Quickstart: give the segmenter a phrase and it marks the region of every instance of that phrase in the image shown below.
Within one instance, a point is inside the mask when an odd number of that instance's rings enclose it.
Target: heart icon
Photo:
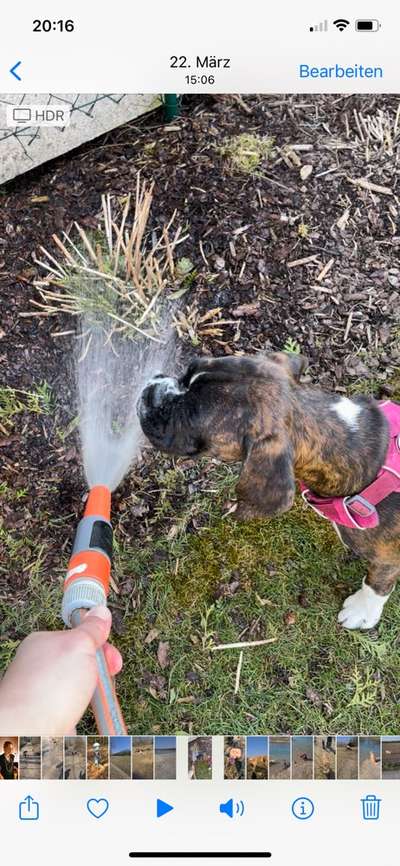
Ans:
[[[98,819],[102,817],[107,811],[109,807],[109,803],[107,799],[103,798],[95,799],[97,798],[92,798],[87,801],[87,809],[91,815]]]

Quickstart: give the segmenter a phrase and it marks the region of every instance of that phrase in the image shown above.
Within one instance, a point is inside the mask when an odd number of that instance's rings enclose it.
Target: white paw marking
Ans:
[[[358,429],[358,425],[357,418],[362,411],[362,407],[356,404],[347,397],[343,396],[338,401],[331,405],[331,409],[353,430]]]
[[[369,629],[374,627],[380,620],[384,606],[390,594],[383,596],[378,594],[369,586],[364,582],[362,588],[357,591],[353,594],[347,597],[338,616],[338,620],[341,625],[348,629]]]

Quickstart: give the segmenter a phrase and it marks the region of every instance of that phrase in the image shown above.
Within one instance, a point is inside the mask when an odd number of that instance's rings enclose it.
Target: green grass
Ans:
[[[116,524],[116,547],[114,575],[122,591],[111,598],[114,614],[118,614],[118,632],[112,637],[124,656],[124,668],[116,683],[129,729],[138,734],[183,732],[200,734],[305,733],[391,733],[397,730],[400,674],[398,643],[400,612],[396,593],[386,607],[379,629],[371,634],[341,630],[335,619],[345,597],[359,586],[366,567],[361,562],[349,559],[330,525],[318,518],[300,502],[285,516],[260,523],[237,524],[230,518],[221,518],[236,481],[235,470],[211,464],[205,477],[201,467],[189,471],[162,461],[150,481],[151,489],[160,488],[158,507],[147,525],[147,537],[130,542]],[[3,552],[0,574],[6,575],[9,569],[24,576],[24,599],[0,604],[1,627],[6,638],[0,645],[0,668],[6,668],[20,639],[34,629],[60,628],[59,614],[64,562],[60,553],[59,575],[46,563],[48,526],[44,520],[42,543],[1,529],[0,542]],[[239,692],[233,694],[239,650],[211,651],[215,644],[275,637],[275,643],[245,650]],[[156,657],[159,640],[170,642],[170,665],[162,670]],[[81,732],[93,732],[92,718],[88,713],[81,725]],[[288,626],[286,616],[289,612],[295,615],[295,623]],[[148,644],[145,639],[154,628],[157,636]],[[199,491],[188,496],[188,481]]]
[[[21,639],[33,631],[42,630],[52,630],[60,627],[58,613],[61,602],[61,588],[50,579],[46,562],[46,544],[37,545],[37,542],[9,531],[0,526],[0,547],[2,554],[0,565],[0,580],[15,575],[23,586],[23,594],[17,591],[11,600],[9,596],[5,601],[0,595],[0,611],[2,639],[0,643],[0,671],[4,671],[10,662]]]
[[[191,534],[185,532],[189,517],[185,507],[177,520],[177,507],[169,503],[175,478],[176,493],[182,492],[181,470],[169,470],[162,484],[168,491],[160,508],[166,527],[155,548],[151,526],[147,546],[123,546],[117,558],[115,572],[119,581],[129,575],[145,582],[138,611],[130,610],[129,597],[124,604],[124,632],[118,640],[126,664],[117,684],[130,729],[141,733],[181,731],[204,733],[352,732],[377,733],[397,729],[400,667],[397,646],[400,616],[395,596],[387,606],[378,634],[349,633],[338,626],[336,618],[344,598],[359,586],[366,567],[361,562],[348,559],[331,526],[319,519],[300,502],[284,518],[244,525],[221,517],[222,504],[228,497],[235,474],[216,466],[212,475],[213,494],[193,497],[190,503],[190,519],[206,515],[207,525]],[[210,651],[214,644],[277,637],[276,643],[245,650],[239,694],[233,695],[239,650]],[[171,664],[166,671],[160,670],[156,656],[158,640],[169,641]],[[232,597],[216,598],[219,586],[238,579],[241,585]],[[155,627],[159,636],[149,644],[145,643],[146,634]],[[284,624],[288,611],[297,616],[294,626]],[[153,564],[162,552],[167,558]]]
[[[53,410],[53,403],[51,390],[49,385],[45,382],[41,382],[34,390],[28,391],[5,386],[0,387],[0,423],[9,428],[13,426],[15,416],[25,412],[37,414],[50,414]]]

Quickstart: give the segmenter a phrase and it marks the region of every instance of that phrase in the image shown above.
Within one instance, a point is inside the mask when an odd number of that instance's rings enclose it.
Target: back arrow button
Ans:
[[[20,65],[21,65],[22,61],[18,61],[18,62],[14,64],[14,66],[8,71],[19,81],[21,81],[22,80],[20,76],[16,71]]]

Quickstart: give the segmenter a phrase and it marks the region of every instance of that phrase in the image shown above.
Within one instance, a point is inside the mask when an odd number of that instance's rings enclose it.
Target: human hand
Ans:
[[[11,730],[16,736],[21,734],[55,736],[71,735],[90,702],[97,683],[96,650],[104,646],[105,656],[111,675],[118,673],[123,665],[119,650],[106,643],[111,627],[111,612],[105,607],[96,607],[88,612],[78,627],[65,631],[33,633],[22,641],[0,684],[0,730]]]

